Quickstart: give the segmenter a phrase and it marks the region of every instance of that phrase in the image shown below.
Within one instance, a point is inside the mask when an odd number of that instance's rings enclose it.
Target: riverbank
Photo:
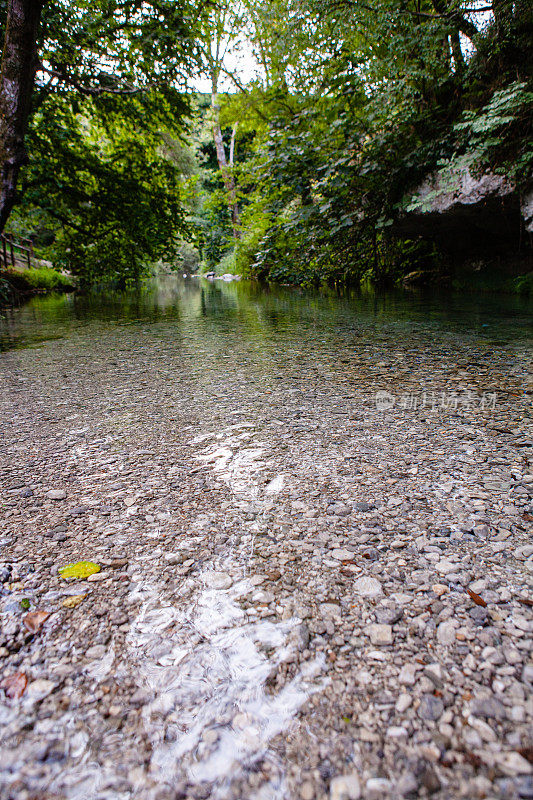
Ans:
[[[66,275],[54,269],[43,267],[20,270],[11,269],[7,270],[0,270],[0,306],[14,305],[24,301],[35,295],[51,292],[75,292],[76,284],[75,280],[71,275]]]
[[[2,522],[2,651],[2,798],[39,796],[159,799],[163,797],[316,800],[356,798],[524,798],[531,789],[529,725],[533,722],[531,644],[532,500],[531,343],[516,314],[499,318],[463,307],[451,318],[450,310],[386,297],[365,305],[287,293],[248,293],[242,284],[164,283],[150,297],[125,296],[83,308],[28,312],[26,324],[60,337],[1,355],[1,473],[4,487]],[[84,559],[101,567],[86,579],[64,580],[60,568]]]

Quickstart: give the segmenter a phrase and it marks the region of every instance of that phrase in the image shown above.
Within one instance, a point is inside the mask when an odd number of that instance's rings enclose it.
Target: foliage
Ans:
[[[59,573],[63,579],[84,579],[100,571],[101,567],[96,563],[88,561],[81,561],[74,563],[65,565],[59,569]]]
[[[530,44],[533,7],[524,0],[493,0],[490,14],[464,0],[422,0],[412,5],[400,0],[270,0],[194,5],[187,0],[52,0],[47,6],[39,44],[42,67],[38,77],[28,144],[32,156],[21,185],[22,205],[10,224],[17,235],[31,235],[40,254],[78,274],[82,281],[134,282],[149,270],[149,264],[161,259],[179,269],[234,269],[249,277],[306,285],[397,281],[406,273],[438,266],[440,257],[433,243],[406,239],[396,233],[396,217],[410,204],[409,190],[439,169],[444,180],[459,168],[500,170],[525,187],[531,179],[532,58]],[[258,73],[244,81],[231,66],[245,38],[255,57]],[[196,70],[209,77],[212,95],[183,94],[183,81]],[[232,91],[217,92],[224,78]]]
[[[254,275],[260,275],[261,265],[255,263],[259,253],[262,253],[266,243],[266,238],[271,225],[271,216],[266,209],[264,200],[257,197],[245,207],[242,215],[243,231],[235,255],[235,267],[238,273],[246,277]]]
[[[79,275],[86,282],[105,280],[123,283],[137,280],[143,273],[148,262],[163,257],[172,258],[175,236],[185,230],[184,211],[180,202],[180,173],[162,151],[158,126],[165,123],[165,115],[171,125],[173,107],[167,98],[151,97],[81,99],[72,96],[49,96],[34,117],[29,137],[34,157],[25,173],[23,187],[23,210],[30,225],[34,220],[34,210],[38,209],[42,226],[54,232],[54,245],[41,252],[58,266]],[[143,110],[151,124],[141,122]],[[30,228],[24,235],[35,235],[35,228]],[[157,106],[157,117],[152,109]]]
[[[466,110],[459,121],[454,126],[454,131],[459,134],[458,141],[462,149],[472,154],[479,166],[500,170],[519,183],[526,183],[533,173],[533,91],[528,91],[528,83],[521,81],[515,81],[503,89],[494,92],[489,102],[479,110]]]
[[[184,82],[197,62],[197,36],[198,26],[205,12],[198,4],[182,0],[67,0],[48,0],[44,9],[38,45],[40,60],[34,103],[37,107],[44,96],[75,91],[81,96],[121,96],[164,88]],[[5,4],[0,5],[0,34],[5,24]]]
[[[528,273],[517,277],[513,280],[513,284],[512,289],[518,294],[529,296],[533,295],[533,271]]]
[[[13,292],[11,284],[4,276],[0,274],[0,309],[13,303]]]
[[[6,270],[2,273],[1,278],[10,287],[18,292],[23,293],[62,291],[72,291],[75,287],[75,283],[71,277],[56,270],[42,267],[40,268],[34,268],[21,271],[11,270]]]
[[[394,220],[405,204],[406,190],[442,167],[451,172],[465,163],[473,169],[492,168],[526,184],[531,174],[531,61],[527,32],[533,12],[522,2],[503,9],[499,2],[492,20],[467,13],[468,3],[424,2],[411,9],[399,0],[372,0],[364,5],[345,0],[332,4],[319,0],[297,3],[287,0],[268,0],[264,3],[247,2],[247,25],[263,75],[237,92],[223,101],[220,118],[229,126],[238,118],[240,136],[247,136],[247,150],[239,163],[238,185],[242,214],[241,238],[236,244],[235,265],[242,275],[305,285],[351,283],[371,279],[378,282],[395,281],[407,272],[439,266],[441,258],[433,242],[407,240],[395,235]],[[217,235],[219,253],[229,236],[214,215],[205,220],[208,237]],[[207,208],[216,194],[208,190]]]
[[[19,199],[20,205],[8,229],[19,235],[31,236],[44,256],[79,275],[84,282],[103,280],[122,284],[139,279],[153,259],[172,257],[176,235],[186,233],[185,210],[180,198],[181,171],[169,155],[165,136],[176,139],[183,135],[183,118],[189,106],[179,88],[197,63],[196,31],[203,12],[185,0],[81,0],[53,0],[45,6],[38,45],[40,66],[33,95],[32,117],[27,142],[31,160],[24,170]],[[0,28],[5,24],[5,7],[1,7]]]

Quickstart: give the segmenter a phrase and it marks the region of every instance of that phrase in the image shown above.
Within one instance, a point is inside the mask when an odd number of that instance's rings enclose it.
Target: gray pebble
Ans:
[[[430,694],[426,694],[421,697],[417,713],[421,719],[435,721],[440,718],[444,710],[444,706],[442,701],[440,698]]]

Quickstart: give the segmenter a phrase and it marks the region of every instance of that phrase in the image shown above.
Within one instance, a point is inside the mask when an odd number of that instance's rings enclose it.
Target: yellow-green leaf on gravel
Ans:
[[[86,561],[80,561],[75,563],[66,565],[58,570],[62,578],[67,579],[71,578],[78,579],[86,578],[100,571],[100,566],[94,562]]]
[[[62,601],[62,605],[67,608],[74,608],[78,606],[82,602],[86,596],[84,593],[79,595],[73,595],[66,598]]]

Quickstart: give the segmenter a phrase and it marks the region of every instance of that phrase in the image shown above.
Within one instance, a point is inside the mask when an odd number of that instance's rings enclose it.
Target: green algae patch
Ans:
[[[59,569],[59,573],[63,579],[82,579],[87,577],[100,571],[100,566],[94,562],[86,561],[80,561],[75,563],[66,565]]]

